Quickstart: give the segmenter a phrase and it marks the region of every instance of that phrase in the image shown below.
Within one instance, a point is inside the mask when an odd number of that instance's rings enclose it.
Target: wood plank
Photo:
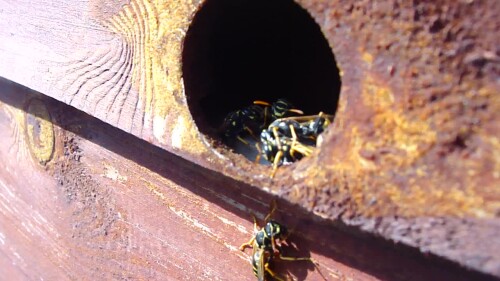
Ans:
[[[0,13],[2,25],[0,50],[4,54],[1,59],[0,75],[55,98],[80,109],[115,126],[140,136],[149,136],[153,134],[153,119],[161,113],[164,118],[166,113],[162,106],[167,103],[172,103],[173,94],[182,92],[180,63],[181,35],[188,29],[187,21],[197,6],[189,1],[159,1],[155,3],[144,1],[70,1],[20,1],[13,3],[4,0],[0,2],[2,9]],[[167,80],[164,84],[162,75]]]
[[[2,43],[0,49],[9,56],[3,56],[1,74],[5,77],[56,98],[106,120],[113,104],[125,111],[134,112],[137,104],[137,91],[132,90],[132,50],[129,42],[105,26],[98,20],[109,19],[124,3],[116,0],[103,5],[98,5],[97,1],[20,1],[16,3],[2,1],[2,21],[5,25],[0,34]],[[30,18],[29,22],[18,15],[26,15]],[[131,129],[131,121],[127,120],[127,128]],[[118,127],[125,128],[125,123]],[[143,113],[143,107],[138,109]],[[118,115],[111,117],[117,119]]]
[[[211,166],[209,162],[218,157],[198,132],[185,102],[181,68],[182,42],[191,18],[202,1],[181,1],[165,0],[152,2],[139,0],[135,1],[21,1],[14,3],[2,0],[0,14],[0,69],[1,76],[31,88],[79,109],[112,125],[184,157],[194,160],[207,167]],[[203,153],[208,156],[200,158]]]
[[[263,219],[268,205],[265,193],[258,195],[247,186],[239,186],[237,182],[200,168],[192,163],[158,149],[77,111],[40,96],[29,96],[22,90],[2,87],[0,110],[0,137],[2,141],[0,171],[0,251],[2,264],[6,265],[2,276],[29,280],[41,278],[52,280],[94,279],[203,280],[254,280],[248,255],[239,251],[238,247],[250,237],[252,232],[251,212]],[[34,98],[48,107],[55,131],[54,154],[46,164],[41,164],[33,150],[25,115],[22,109]],[[339,267],[351,273],[345,266],[319,254],[312,254],[323,265],[321,271],[314,271],[312,264],[300,263],[289,268],[291,273],[302,278],[320,278],[320,274],[339,274]],[[373,276],[355,273],[365,280],[375,280]],[[302,254],[309,252],[299,244]],[[298,243],[304,239],[299,236],[294,239]]]
[[[268,167],[257,165],[216,145],[198,131],[186,103],[206,94],[202,92],[186,96],[182,78],[180,57],[184,35],[196,10],[204,1],[112,1],[19,1],[15,3],[3,0],[0,5],[0,75],[65,102],[140,138],[208,168],[274,193],[328,220],[338,219],[386,238],[439,255],[481,271],[500,275],[497,245],[487,243],[498,228],[499,196],[497,185],[499,174],[499,119],[497,55],[499,1],[429,2],[403,5],[388,0],[376,6],[367,1],[328,2],[311,0],[298,1],[319,25],[335,55],[342,73],[342,92],[335,121],[322,146],[312,157],[279,170],[275,179],[270,180]]]
[[[496,133],[499,129],[495,122],[499,117],[496,96],[497,85],[486,75],[481,80],[470,76],[469,64],[460,68],[468,83],[453,85],[454,90],[442,90],[453,73],[436,74],[435,86],[428,89],[420,85],[428,83],[418,78],[406,81],[411,70],[419,73],[440,72],[436,67],[447,58],[433,56],[434,65],[418,61],[419,44],[413,44],[399,48],[395,55],[402,57],[405,64],[400,66],[396,76],[387,72],[392,63],[385,51],[380,53],[381,63],[375,64],[373,55],[381,48],[371,49],[369,37],[374,33],[358,27],[365,17],[357,13],[349,14],[350,4],[323,6],[313,1],[300,2],[320,25],[341,66],[344,87],[340,99],[340,106],[321,151],[295,165],[281,169],[274,180],[270,179],[268,167],[254,164],[240,156],[233,154],[199,131],[188,108],[188,101],[197,102],[205,93],[195,92],[186,97],[182,69],[182,53],[184,38],[196,11],[204,2],[162,0],[153,3],[137,0],[126,2],[80,1],[70,5],[64,1],[20,1],[14,4],[4,0],[0,14],[5,28],[0,28],[0,75],[69,104],[127,132],[205,167],[257,186],[264,187],[312,209],[323,216],[334,219],[345,210],[336,207],[335,201],[349,200],[344,206],[354,213],[366,216],[450,216],[495,217],[498,212],[498,193],[494,187],[499,175],[499,159],[493,151],[499,148]],[[378,41],[400,42],[398,33],[391,31],[411,21],[402,14],[396,23],[380,14],[379,8],[358,4],[380,18],[387,30]],[[494,3],[478,3],[476,7],[459,4],[451,5],[449,10],[464,16],[470,11],[497,11],[500,6]],[[323,25],[332,25],[339,19],[320,12],[325,9],[344,12],[345,23],[357,30],[341,29],[335,32]],[[441,38],[447,34],[422,33],[422,40],[429,51],[446,47],[433,37]],[[494,30],[468,27],[465,16],[460,25],[469,33],[495,34]],[[337,195],[323,206],[316,204],[323,191]],[[428,103],[420,100],[432,93],[444,95],[439,102]],[[478,36],[476,45],[493,46],[494,38]],[[476,20],[491,29],[491,15],[484,17],[475,12]],[[480,151],[476,158],[466,157],[468,152],[459,152],[463,148]],[[355,42],[353,32],[359,32],[366,40],[362,45]],[[310,190],[309,195],[295,194],[298,186]],[[415,23],[415,30],[426,29],[424,21]],[[471,147],[464,146],[464,137],[471,138]],[[425,4],[422,9],[434,10],[434,4]],[[402,6],[402,10],[411,12],[414,7]],[[365,181],[376,188],[365,189]],[[468,110],[468,116],[460,114],[461,110]],[[440,182],[448,182],[448,187],[441,187]],[[230,7],[220,4],[219,9]]]
[[[254,280],[248,254],[239,251],[237,247],[250,238],[253,228],[251,214],[256,214],[260,220],[266,215],[272,196],[256,188],[220,175],[160,149],[67,106],[4,80],[0,97],[0,174],[0,263],[6,266],[1,272],[6,276],[23,280],[36,279],[63,280],[82,279],[215,280]],[[381,240],[364,237],[348,227],[317,219],[313,214],[279,199],[279,211],[274,217],[288,225],[292,233],[289,240],[293,246],[285,249],[289,255],[310,256],[318,262],[317,268],[306,262],[275,262],[276,268],[280,274],[293,276],[297,280],[419,280],[433,278],[441,280],[487,280],[486,276],[464,270],[434,257],[419,254],[402,245],[396,246]],[[52,147],[54,153],[48,158],[41,158],[36,149]],[[47,136],[52,129],[55,133],[53,139]],[[45,118],[53,123],[44,124]],[[44,106],[49,113],[44,115]]]

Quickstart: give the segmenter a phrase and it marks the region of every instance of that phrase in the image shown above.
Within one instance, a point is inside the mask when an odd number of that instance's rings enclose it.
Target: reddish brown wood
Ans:
[[[57,280],[78,279],[219,280],[255,280],[246,254],[238,250],[239,245],[248,240],[252,231],[251,212],[262,219],[265,215],[272,197],[256,188],[220,175],[162,150],[67,106],[1,79],[0,109],[0,185],[0,273],[8,278]],[[294,247],[286,249],[289,255],[309,255],[318,262],[318,268],[307,262],[277,263],[276,268],[282,275],[289,273],[299,280],[428,280],[434,278],[441,280],[479,280],[487,277],[460,268],[433,257],[419,254],[401,245],[396,247],[381,240],[365,237],[351,228],[318,219],[301,208],[278,200],[279,211],[275,217],[290,227],[292,233],[289,240]],[[31,135],[26,133],[26,105],[32,103],[34,98],[45,105],[50,113],[55,132],[54,155],[49,161],[41,163],[33,154],[29,145]]]
[[[275,179],[270,180],[268,167],[256,165],[220,146],[200,133],[193,119],[204,115],[185,104],[201,101],[205,91],[184,92],[181,65],[182,41],[195,13],[204,1],[44,1],[5,1],[0,1],[0,75],[76,107],[112,125],[205,167],[279,195],[316,215],[306,217],[305,221],[322,217],[331,225],[338,218],[355,228],[347,230],[358,234],[363,231],[434,254],[476,270],[500,276],[498,200],[499,150],[498,56],[497,49],[500,5],[494,1],[419,1],[402,3],[395,1],[298,1],[320,26],[336,56],[342,75],[343,87],[336,119],[321,148],[310,158],[279,170]],[[32,187],[55,178],[61,180],[75,221],[63,216],[73,228],[62,233],[80,237],[73,254],[65,251],[74,245],[54,246],[55,250],[76,256],[79,250],[93,257],[109,246],[102,236],[107,226],[121,211],[109,211],[109,206],[123,202],[122,209],[144,212],[151,206],[169,205],[160,195],[173,188],[167,183],[157,191],[149,182],[154,180],[138,171],[126,186],[134,199],[104,197],[93,205],[94,186],[106,186],[105,195],[121,189],[108,180],[100,157],[107,154],[94,146],[83,153],[87,158],[70,153],[66,155],[84,166],[75,170],[67,166],[42,167],[42,172],[22,161],[46,162],[43,155],[25,149],[38,147],[38,141],[51,139],[43,123],[39,132],[26,132],[17,124],[5,132],[5,180],[19,202],[20,207],[2,219],[16,226],[8,236],[17,238],[18,229],[33,231],[23,224],[31,210],[49,210],[53,208],[42,194],[57,196],[50,188],[38,191]],[[324,245],[315,242],[328,235],[326,255],[376,277],[399,276],[399,272],[387,264],[401,265],[397,254],[379,264],[368,260],[379,253],[370,246],[358,247],[369,239],[349,240],[350,235],[335,237],[336,228],[326,235],[315,227],[308,229],[305,246],[321,256]],[[200,172],[190,161],[164,178],[179,180],[184,188],[204,179],[212,184],[220,174],[194,179],[182,173]],[[259,196],[261,215],[271,196],[240,182],[217,182],[239,191],[249,189],[251,199]],[[112,254],[80,263],[95,275],[110,257],[122,257],[110,242]],[[50,272],[48,264],[24,264],[16,257],[14,248],[7,257],[25,270],[29,267],[35,272]],[[142,260],[134,256],[133,260],[120,261],[116,263],[135,272],[145,272]],[[20,249],[28,254],[32,244],[46,239],[33,240],[23,232],[18,241]],[[414,272],[433,272],[425,261],[413,263],[404,255]],[[123,175],[123,158],[108,156],[109,164]],[[144,198],[160,200],[155,204],[135,199],[143,197],[131,186],[140,186],[150,194]],[[41,260],[53,249],[42,244],[40,251],[32,254],[34,259]],[[73,120],[74,124],[61,123],[65,130],[78,132],[81,120]],[[29,122],[6,115],[3,120],[29,126]],[[138,159],[123,147],[117,155]],[[63,212],[57,209],[48,217],[55,222]],[[104,147],[114,147],[125,139],[123,135]],[[76,147],[92,147],[88,142],[76,139]],[[195,211],[194,218],[216,220],[215,216],[204,216]],[[146,142],[135,145],[140,154],[145,154]],[[64,261],[64,254],[50,260],[54,264]],[[27,143],[22,141],[25,135],[39,138]],[[146,159],[138,166],[148,167],[154,161]],[[89,130],[83,139],[92,139],[94,128]],[[64,146],[64,139],[56,138],[56,146]],[[33,172],[16,173],[20,166]],[[282,202],[283,211],[294,210]],[[145,186],[135,178],[146,177]],[[249,219],[248,209],[239,217]],[[125,248],[132,242],[116,242]],[[203,199],[212,194],[199,191]],[[146,246],[148,254],[158,248]],[[79,179],[83,170],[90,176]],[[185,160],[169,158],[175,164]],[[461,275],[460,268],[450,274]],[[202,267],[192,271],[198,276]],[[189,263],[179,254],[180,262]]]
[[[240,184],[152,146],[66,106],[3,81],[0,103],[0,154],[2,159],[0,166],[0,274],[8,278],[61,280],[70,279],[138,279],[254,280],[248,254],[238,251],[238,246],[250,238],[252,230],[250,211],[263,219],[270,199],[262,192],[258,195],[251,192],[254,188]],[[34,98],[46,105],[55,124],[56,135],[54,157],[46,164],[40,164],[37,158],[31,156],[27,131],[23,121],[26,115],[23,108]],[[370,281],[376,277],[354,271],[320,254],[311,254],[320,264],[320,271],[305,262],[282,267],[282,273],[288,271],[301,278],[318,279],[321,274],[340,277],[350,273]],[[300,236],[294,239],[303,254],[310,253]]]

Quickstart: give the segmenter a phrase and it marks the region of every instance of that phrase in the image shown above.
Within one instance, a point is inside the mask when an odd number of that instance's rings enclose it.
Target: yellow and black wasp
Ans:
[[[222,125],[221,129],[223,140],[227,143],[235,139],[237,139],[248,146],[248,142],[241,136],[245,133],[250,135],[255,138],[255,132],[261,131],[264,126],[264,110],[261,106],[255,105],[250,105],[248,107],[230,112],[225,118]]]
[[[288,116],[294,113],[301,115],[303,114],[302,110],[295,109],[291,102],[284,98],[280,98],[271,104],[265,101],[258,100],[254,101],[254,104],[259,105],[263,105],[265,109],[264,114],[264,123],[266,127],[272,122],[277,119],[283,118]]]
[[[236,139],[247,145],[249,143],[245,140],[245,136],[249,135],[258,141],[258,139],[255,132],[259,132],[265,128],[274,120],[287,116],[291,112],[299,114],[302,114],[302,111],[293,108],[293,106],[288,100],[281,98],[271,104],[263,101],[254,101],[254,104],[238,110],[233,111],[227,114],[220,129],[223,141],[228,144]]]
[[[267,160],[273,164],[273,169],[271,177],[273,177],[278,167],[284,164],[290,164],[302,158],[311,155],[315,148],[317,140],[320,135],[333,120],[333,116],[321,113],[317,115],[292,117],[276,119],[269,125],[267,129],[263,130],[260,135],[260,144],[262,148],[257,144],[257,148],[264,157]]]
[[[288,235],[288,231],[285,226],[271,219],[270,218],[276,209],[276,204],[273,200],[271,211],[265,218],[265,226],[260,229],[259,230],[256,218],[254,216],[254,236],[247,242],[241,245],[239,249],[243,251],[246,247],[250,247],[253,249],[252,258],[252,264],[254,273],[259,281],[264,281],[269,274],[274,280],[283,281],[285,280],[280,277],[269,267],[272,262],[277,256],[280,260],[295,261],[305,260],[308,261],[314,261],[308,257],[288,257],[282,256],[280,250],[282,245],[286,245],[286,239]]]
[[[333,115],[325,114],[322,112],[316,115],[304,116],[298,116],[294,117],[282,118],[271,123],[269,127],[273,130],[277,130],[279,134],[286,137],[293,138],[295,133],[297,137],[297,141],[298,141],[316,146],[317,144],[317,140],[321,133],[323,133],[333,120]]]

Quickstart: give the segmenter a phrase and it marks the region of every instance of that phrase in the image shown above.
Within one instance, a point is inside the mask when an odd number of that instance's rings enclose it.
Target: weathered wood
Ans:
[[[2,26],[0,34],[2,55],[0,75],[62,101],[126,131],[159,144],[164,142],[166,109],[183,95],[180,55],[183,35],[187,30],[189,21],[200,1],[166,1],[152,3],[145,1],[69,1],[20,1],[13,3],[6,1],[1,2],[2,9],[0,13]],[[185,111],[180,114],[186,118],[189,114],[186,108],[180,109]]]
[[[26,89],[7,87],[3,82],[0,107],[0,158],[0,251],[2,276],[11,278],[60,280],[69,279],[93,280],[130,279],[165,280],[169,279],[226,280],[254,280],[247,255],[237,248],[251,236],[252,226],[249,210],[263,218],[267,202],[257,201],[259,197],[245,195],[248,191],[236,189],[235,182],[221,177],[173,155],[150,146],[77,111],[38,95],[28,94]],[[30,144],[43,142],[43,129],[32,135],[26,120],[31,120],[32,125],[41,127],[40,122],[54,121],[55,140],[52,146],[46,140],[45,145],[54,149],[53,157],[40,161]],[[46,107],[50,114],[49,121],[36,110],[30,113],[23,112],[26,106],[35,102]],[[310,275],[311,265],[293,265],[299,275]],[[339,271],[326,263],[322,270],[326,274],[334,274]],[[313,255],[321,263],[328,260],[321,256]]]
[[[488,36],[471,38],[485,51],[464,49],[465,37],[480,32],[493,36],[495,32],[493,14],[473,13],[477,20],[472,27],[467,24],[466,17],[456,24],[464,28],[450,28],[429,32],[426,20],[412,22],[407,14],[417,9],[411,6],[397,6],[402,12],[394,15],[395,21],[381,12],[391,1],[379,7],[371,7],[369,2],[358,3],[356,13],[347,13],[352,7],[347,3],[325,6],[314,1],[299,1],[316,19],[333,49],[343,75],[343,88],[336,120],[320,154],[292,172],[298,180],[287,182],[290,172],[278,173],[276,183],[261,177],[269,172],[265,167],[256,167],[240,157],[211,146],[211,142],[198,131],[186,102],[196,103],[204,92],[185,93],[181,57],[183,47],[183,40],[196,11],[204,1],[158,1],[154,3],[135,0],[130,2],[66,1],[1,1],[0,62],[0,75],[60,100],[128,132],[206,167],[259,186],[268,186],[275,191],[284,185],[302,185],[314,172],[308,172],[301,176],[300,170],[323,169],[328,176],[326,181],[306,184],[333,188],[331,182],[351,186],[335,200],[348,197],[353,212],[368,215],[465,215],[493,217],[498,211],[498,194],[493,190],[498,178],[498,158],[491,152],[498,149],[495,121],[498,117],[494,65],[498,56],[489,51],[496,41]],[[419,11],[430,11],[424,17],[442,13],[442,18],[469,15],[468,11],[497,11],[500,5],[491,3],[455,3],[443,12],[433,4],[422,4]],[[458,149],[481,143],[482,154],[468,163],[459,161]],[[369,11],[386,32],[371,32],[363,22],[373,20],[360,14],[360,10]],[[406,25],[408,29],[420,31],[418,41],[399,46],[402,40],[409,40],[408,35],[397,32]],[[396,48],[392,55],[399,57],[397,66],[379,46],[384,42]],[[451,47],[457,55],[451,58],[429,52]],[[485,74],[475,79],[474,73],[481,73],[472,62],[484,59]],[[333,218],[338,210],[321,211],[322,206],[313,206],[316,211]],[[442,43],[448,33],[458,37],[455,44]],[[433,65],[427,64],[419,53],[423,45]],[[378,187],[373,194],[363,189],[363,181]],[[442,87],[453,80],[455,76],[468,83],[452,84],[448,90]],[[434,188],[442,181],[449,181],[449,189]],[[391,172],[396,170],[405,178],[401,184]],[[335,23],[347,25],[353,28],[334,30]],[[450,71],[440,72],[436,65],[447,64]],[[438,101],[426,103],[425,97],[442,97]],[[436,73],[431,82],[423,73]],[[432,174],[435,169],[442,169],[442,176]],[[219,9],[230,9],[222,0]],[[308,199],[313,205],[317,194]],[[359,42],[352,40],[355,36],[365,41]],[[460,111],[469,112],[467,116],[460,116]],[[487,186],[485,193],[477,186]],[[300,200],[292,195],[288,195],[290,200]],[[332,15],[321,11],[338,11]],[[195,82],[205,83],[199,76]],[[368,40],[375,34],[377,40]],[[407,185],[407,191],[400,190]]]
[[[328,220],[340,218],[347,224],[355,224],[371,233],[439,255],[473,268],[500,276],[498,245],[490,242],[498,231],[500,162],[498,82],[498,36],[500,5],[498,1],[448,1],[404,3],[388,0],[375,3],[371,1],[296,1],[314,17],[335,54],[342,76],[342,90],[334,123],[324,137],[323,146],[311,157],[278,171],[275,180],[270,180],[268,167],[257,165],[218,146],[198,130],[193,118],[204,114],[189,111],[188,103],[199,103],[206,92],[187,92],[188,81],[183,81],[181,52],[183,48],[193,48],[182,43],[196,11],[206,1],[78,1],[17,1],[13,3],[3,0],[0,6],[0,75],[69,104],[127,132],[205,167],[273,192]],[[193,82],[202,84],[208,82],[199,76]],[[220,1],[222,8],[228,8],[229,1]],[[245,1],[244,4],[264,4],[258,1]]]
[[[266,215],[272,197],[256,188],[220,175],[162,150],[67,106],[4,80],[0,80],[0,186],[0,276],[18,280],[42,279],[49,280],[109,280],[113,279],[150,280],[254,280],[248,255],[239,251],[237,247],[250,238],[253,229],[251,212],[261,219]],[[348,228],[315,219],[313,215],[284,201],[278,201],[280,211],[274,217],[287,224],[292,232],[289,240],[294,247],[287,248],[287,254],[311,256],[318,262],[317,268],[306,262],[276,262],[277,268],[282,275],[290,274],[299,280],[418,280],[435,278],[441,280],[478,280],[487,277],[469,272],[431,257],[417,254],[403,246],[396,247],[378,239],[370,239],[353,233]],[[49,158],[40,158],[37,149],[50,149],[54,150]]]

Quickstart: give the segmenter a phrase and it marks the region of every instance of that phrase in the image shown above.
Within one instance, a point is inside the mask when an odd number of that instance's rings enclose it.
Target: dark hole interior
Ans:
[[[185,38],[183,54],[183,75],[188,104],[192,115],[201,132],[216,137],[217,128],[221,125],[225,116],[231,111],[250,105],[255,100],[262,100],[272,102],[280,98],[286,98],[292,102],[295,107],[302,110],[307,114],[316,114],[320,111],[331,114],[336,112],[341,83],[339,73],[334,56],[319,27],[307,11],[291,0],[208,0],[196,14]]]

